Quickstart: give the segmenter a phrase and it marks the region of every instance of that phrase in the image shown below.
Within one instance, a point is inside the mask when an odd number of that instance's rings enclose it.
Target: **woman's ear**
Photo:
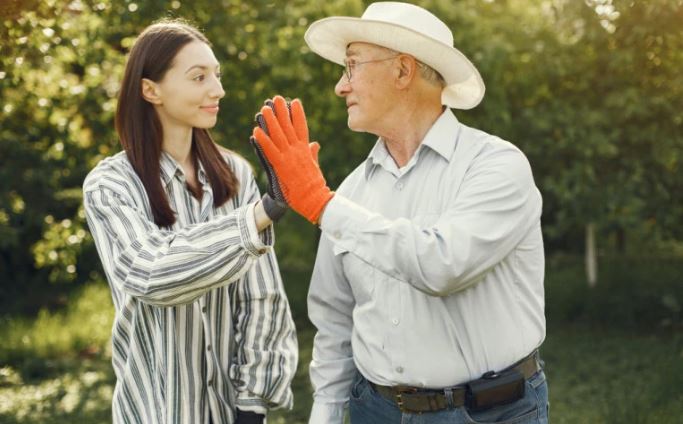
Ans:
[[[157,84],[153,81],[146,78],[143,78],[141,82],[141,93],[143,98],[150,103],[156,105],[161,105],[162,103],[161,99],[159,95],[159,88]]]

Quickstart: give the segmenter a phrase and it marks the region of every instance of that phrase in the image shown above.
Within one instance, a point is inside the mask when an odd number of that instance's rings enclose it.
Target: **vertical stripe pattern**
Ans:
[[[182,168],[166,153],[162,154],[160,177],[178,221],[170,228],[159,228],[154,224],[150,204],[143,186],[123,152],[99,162],[84,181],[84,204],[87,220],[109,283],[116,312],[112,333],[112,361],[117,379],[113,401],[113,423],[209,423],[209,414],[215,423],[233,423],[235,407],[265,413],[267,409],[292,406],[291,382],[296,369],[298,350],[294,325],[274,253],[272,227],[258,233],[253,216],[254,205],[260,196],[249,165],[241,158],[229,152],[222,154],[240,182],[239,195],[219,208],[213,208],[213,193],[200,163],[198,178],[203,187],[203,198],[197,201],[186,188]]]

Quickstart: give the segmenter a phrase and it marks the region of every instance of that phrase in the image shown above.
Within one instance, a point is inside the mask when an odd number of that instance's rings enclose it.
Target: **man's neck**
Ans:
[[[442,105],[432,102],[428,104],[423,102],[416,102],[405,106],[402,111],[392,115],[393,124],[387,125],[387,130],[384,134],[379,134],[385,144],[387,149],[399,168],[405,166],[410,160],[422,142],[425,136],[430,129],[443,112]]]

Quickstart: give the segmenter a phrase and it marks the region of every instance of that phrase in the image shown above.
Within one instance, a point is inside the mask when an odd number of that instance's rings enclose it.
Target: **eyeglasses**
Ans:
[[[394,59],[400,55],[396,55],[391,57],[382,59],[370,60],[362,62],[358,62],[351,60],[344,59],[344,66],[345,64],[344,74],[346,75],[348,83],[349,81],[350,83],[353,75],[352,73],[356,66],[363,65],[363,64],[381,62]]]

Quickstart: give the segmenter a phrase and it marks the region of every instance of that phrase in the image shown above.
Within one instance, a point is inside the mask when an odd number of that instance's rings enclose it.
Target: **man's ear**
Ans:
[[[161,105],[162,103],[159,94],[159,88],[157,84],[153,81],[146,78],[143,78],[141,82],[141,93],[143,98],[150,103],[154,105]]]
[[[406,88],[415,77],[418,70],[417,67],[418,67],[417,62],[414,58],[408,55],[401,55],[398,57],[399,69],[399,74],[397,80],[396,79],[398,88]]]

